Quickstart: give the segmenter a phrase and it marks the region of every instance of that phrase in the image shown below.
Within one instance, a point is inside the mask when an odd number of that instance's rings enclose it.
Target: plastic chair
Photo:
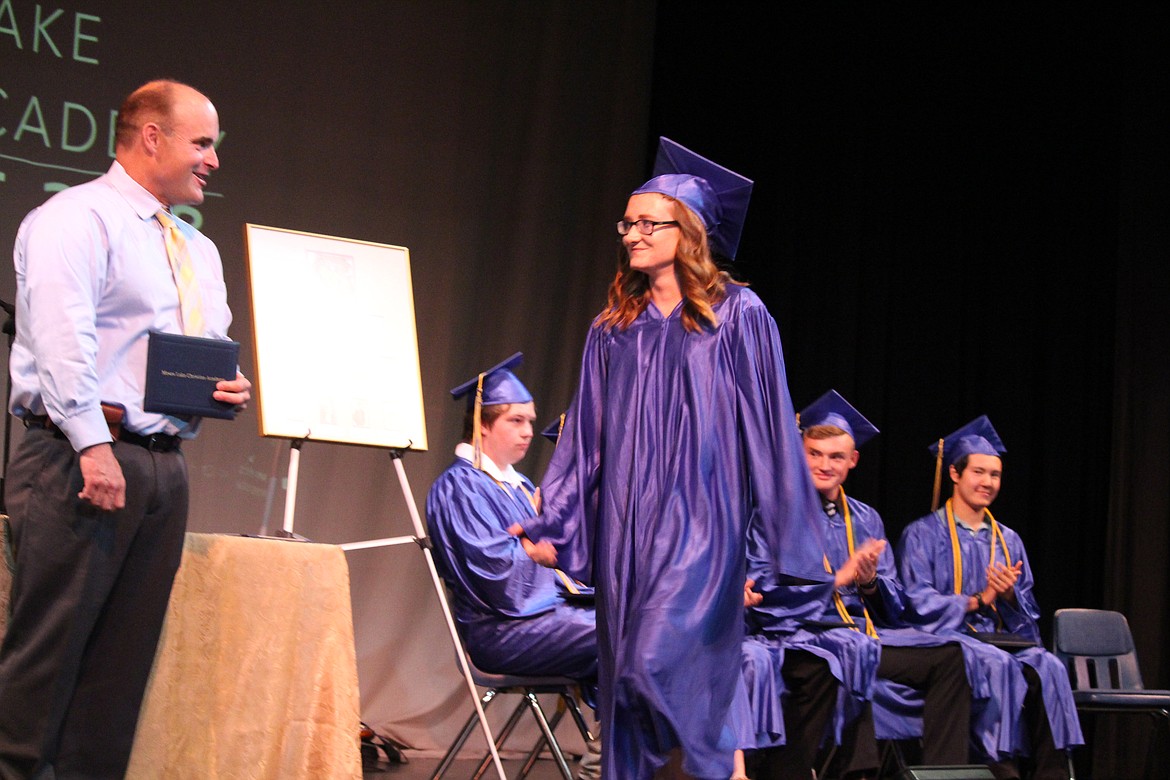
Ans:
[[[1135,648],[1128,623],[1124,615],[1117,611],[1082,609],[1061,609],[1054,613],[1053,652],[1065,665],[1068,670],[1078,712],[1147,713],[1156,720],[1160,719],[1170,731],[1170,690],[1150,690],[1143,687]],[[1151,738],[1146,761],[1149,766],[1157,740]]]
[[[577,702],[576,694],[578,682],[570,678],[557,676],[533,677],[495,674],[484,672],[476,667],[468,654],[467,660],[473,681],[486,690],[480,699],[484,711],[499,695],[514,694],[522,697],[495,738],[497,751],[502,747],[526,710],[530,712],[540,728],[541,736],[526,757],[517,778],[526,778],[546,744],[564,780],[573,780],[566,758],[555,736],[555,731],[564,714],[568,712],[586,743],[595,739],[590,732]],[[438,780],[443,777],[468,738],[478,725],[477,714],[473,712],[431,776],[431,780]],[[537,698],[540,693],[557,695],[557,709],[551,718],[547,717]],[[490,755],[485,755],[473,776],[477,780],[482,777],[490,763]]]

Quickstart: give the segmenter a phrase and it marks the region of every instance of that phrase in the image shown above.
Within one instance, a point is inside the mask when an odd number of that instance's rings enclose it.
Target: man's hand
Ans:
[[[987,569],[988,589],[994,591],[995,597],[1004,599],[1014,606],[1015,602],[1014,586],[1019,577],[1022,567],[1022,561],[1017,561],[1013,566],[1009,567],[1002,564],[990,564]]]
[[[746,609],[757,605],[761,603],[763,599],[763,595],[753,590],[755,583],[753,579],[749,578],[745,580],[744,593],[744,605]]]
[[[237,372],[237,378],[233,380],[225,380],[217,383],[213,398],[218,401],[231,404],[241,411],[246,408],[250,397],[251,382],[241,373]]]
[[[858,585],[870,583],[876,579],[878,571],[878,564],[881,553],[886,549],[887,541],[870,538],[863,542],[861,548],[855,551],[858,561],[857,569],[855,577]]]
[[[125,479],[119,463],[115,457],[111,443],[103,443],[88,447],[80,453],[79,462],[84,482],[84,487],[77,497],[104,511],[115,511],[125,507]]]
[[[877,563],[886,546],[885,540],[871,539],[866,540],[835,573],[835,587],[840,588],[855,583],[866,583],[872,581],[877,573]]]
[[[978,597],[970,595],[967,607],[967,612],[975,612],[982,606],[991,605],[998,599],[1003,599],[1009,604],[1014,606],[1016,602],[1014,586],[1022,569],[1022,560],[1010,567],[999,564],[989,565],[986,571],[988,580],[988,584]]]
[[[519,538],[524,551],[533,561],[542,566],[551,568],[556,566],[557,560],[556,548],[549,542],[545,540],[534,542],[527,537],[522,527],[518,522],[507,528],[508,533]]]

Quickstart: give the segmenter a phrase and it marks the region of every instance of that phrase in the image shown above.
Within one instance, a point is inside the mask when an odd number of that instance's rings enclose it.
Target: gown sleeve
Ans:
[[[507,533],[507,527],[528,515],[521,503],[526,500],[493,483],[489,483],[472,468],[452,468],[440,477],[428,495],[427,514],[438,556],[448,578],[457,581],[459,596],[479,602],[480,609],[508,617],[526,617],[551,609],[555,601],[555,591],[548,587],[548,571],[534,563],[524,551],[519,539]]]
[[[587,336],[578,388],[569,408],[552,458],[541,483],[542,509],[540,516],[521,521],[526,534],[535,541],[547,540],[557,548],[557,567],[583,582],[592,583],[592,550],[596,527],[601,477],[602,419],[606,370],[606,332],[594,323]]]
[[[757,530],[779,581],[786,577],[813,582],[831,581],[823,566],[824,544],[820,520],[821,506],[807,468],[787,383],[781,344],[775,321],[755,296],[741,292],[740,297],[756,302],[746,306],[738,324],[742,331],[736,342],[735,377],[741,423],[742,446],[747,465],[751,497],[752,524]]]
[[[907,525],[900,539],[898,556],[901,579],[905,589],[907,621],[931,633],[946,630],[963,630],[967,613],[968,595],[953,594],[953,575],[943,572],[937,530],[938,522],[934,514]],[[945,553],[945,566],[950,566],[951,558],[948,538]]]
[[[1018,535],[1010,529],[1005,529],[1001,527],[1015,559],[1023,561],[1021,571],[1014,588],[1016,599],[1015,607],[1003,599],[997,599],[996,607],[1007,631],[1025,636],[1039,643],[1041,640],[1038,623],[1040,611],[1033,593],[1034,581],[1025,549]]]
[[[902,587],[898,578],[893,550],[885,534],[884,524],[876,510],[871,509],[861,524],[864,530],[863,537],[884,540],[888,543],[879,558],[877,573],[877,590],[873,595],[863,596],[857,591],[868,608],[877,625],[889,628],[906,627],[903,617],[904,605]]]
[[[760,633],[771,636],[792,634],[806,622],[820,620],[830,607],[834,586],[833,582],[823,570],[819,580],[796,579],[777,573],[767,542],[759,525],[753,517],[747,533],[747,577],[755,581],[753,589],[763,596],[762,602],[747,609],[747,629],[749,633]]]

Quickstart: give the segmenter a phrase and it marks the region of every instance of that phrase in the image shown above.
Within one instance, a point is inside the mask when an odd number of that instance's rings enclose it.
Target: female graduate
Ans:
[[[817,499],[806,469],[787,385],[778,328],[759,298],[716,266],[712,253],[735,257],[752,182],[662,138],[654,177],[633,192],[616,227],[622,238],[619,267],[605,306],[588,331],[579,385],[542,486],[543,512],[512,529],[529,537],[532,557],[597,586],[600,718],[607,726],[603,751],[603,777],[648,779],[667,766],[697,778],[728,779],[736,740],[729,714],[740,675],[746,528],[753,514],[768,537],[778,573],[804,581],[824,581]]]

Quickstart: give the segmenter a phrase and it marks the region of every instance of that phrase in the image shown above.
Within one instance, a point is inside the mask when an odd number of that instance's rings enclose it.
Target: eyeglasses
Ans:
[[[632,228],[636,226],[640,233],[647,235],[651,235],[659,228],[663,226],[676,226],[680,223],[676,221],[654,221],[646,219],[642,219],[631,222],[623,219],[617,222],[616,226],[618,234],[624,236],[628,234]]]

